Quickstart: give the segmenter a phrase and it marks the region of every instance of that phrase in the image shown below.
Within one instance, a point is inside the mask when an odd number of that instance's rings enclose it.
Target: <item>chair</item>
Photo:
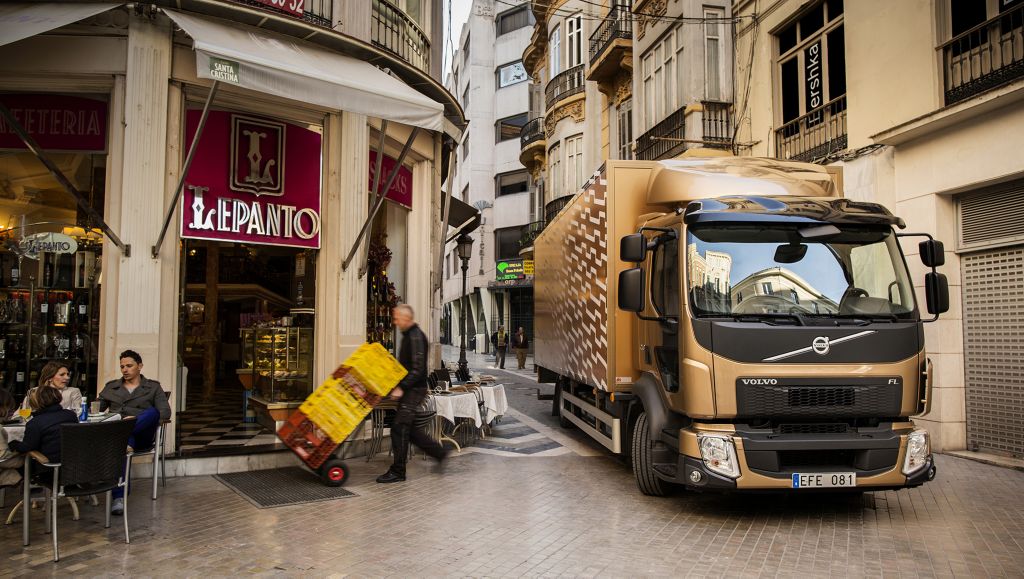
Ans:
[[[158,496],[158,481],[161,486],[166,486],[165,462],[166,462],[164,433],[165,429],[165,425],[169,424],[171,420],[161,420],[154,437],[154,443],[152,447],[146,450],[139,451],[135,449],[129,456],[133,463],[135,458],[143,456],[153,456],[152,500],[157,500]],[[170,396],[170,392],[165,391],[164,393],[169,401]]]
[[[53,469],[52,486],[44,487],[46,491],[47,528],[51,529],[55,562],[59,561],[57,522],[57,507],[59,498],[85,496],[106,493],[106,514],[105,527],[110,528],[112,490],[119,487],[126,487],[130,476],[131,461],[127,451],[128,441],[135,424],[133,418],[122,420],[94,423],[64,424],[60,427],[62,459],[61,463],[52,463],[43,455],[36,451],[29,453],[30,458],[43,465]],[[130,543],[128,525],[128,510],[126,501],[124,515],[125,543]]]

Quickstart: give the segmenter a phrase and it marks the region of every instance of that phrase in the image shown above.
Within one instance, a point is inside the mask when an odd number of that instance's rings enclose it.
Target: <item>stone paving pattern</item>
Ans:
[[[101,508],[82,505],[82,521],[72,521],[65,505],[61,511],[62,561],[54,565],[41,511],[34,511],[33,545],[23,550],[19,523],[0,529],[0,576],[49,575],[235,576],[245,574],[296,576],[541,576],[876,577],[1024,577],[1024,473],[947,456],[938,456],[938,480],[917,489],[852,497],[831,495],[705,495],[680,493],[666,499],[641,496],[627,465],[586,442],[592,452],[542,456],[506,456],[467,452],[453,458],[444,474],[432,474],[430,460],[413,459],[407,483],[383,486],[372,481],[387,466],[386,458],[350,461],[354,474],[346,487],[360,496],[337,501],[259,510],[211,477],[172,479],[157,502],[138,491],[130,499],[132,545],[125,545],[116,518],[111,529],[103,529]],[[540,434],[567,440],[565,431],[551,433],[550,402],[535,402],[532,391],[509,387],[509,400]],[[570,440],[586,441],[576,432]]]

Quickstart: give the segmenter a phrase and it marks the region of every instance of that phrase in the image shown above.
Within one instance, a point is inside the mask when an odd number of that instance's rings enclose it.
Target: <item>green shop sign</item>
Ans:
[[[532,278],[534,274],[534,264],[533,260],[516,259],[511,259],[507,260],[501,260],[496,262],[496,281],[508,281]]]

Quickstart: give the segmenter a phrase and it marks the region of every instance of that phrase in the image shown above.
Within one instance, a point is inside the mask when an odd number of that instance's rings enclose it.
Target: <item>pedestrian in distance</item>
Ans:
[[[526,358],[529,346],[529,340],[526,335],[523,327],[519,327],[513,339],[513,346],[517,357],[518,369],[525,369]]]
[[[496,333],[496,366],[501,369],[504,369],[505,365],[506,352],[508,344],[508,336],[503,325],[499,325],[498,330]]]
[[[498,358],[497,350],[497,338],[498,334],[496,330],[492,334],[490,339],[492,347],[492,351],[494,352],[495,363],[497,364],[497,356]]]
[[[390,397],[398,400],[398,406],[391,430],[393,463],[387,472],[375,479],[379,483],[394,483],[406,480],[406,464],[410,441],[438,461],[438,468],[442,467],[447,457],[447,451],[424,431],[414,426],[415,413],[427,395],[428,389],[427,375],[428,341],[425,335],[415,322],[413,309],[404,303],[393,309],[393,322],[402,334],[398,359],[408,373],[392,391]]]

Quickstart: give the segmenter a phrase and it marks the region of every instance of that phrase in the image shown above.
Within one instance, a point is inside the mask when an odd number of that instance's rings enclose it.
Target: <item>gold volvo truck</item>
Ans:
[[[552,411],[566,427],[578,427],[613,452],[629,457],[641,492],[661,496],[672,485],[708,490],[834,489],[856,491],[913,487],[935,478],[928,434],[909,419],[929,410],[932,368],[926,357],[923,324],[949,309],[947,279],[935,270],[944,261],[942,244],[924,233],[902,245],[915,248],[926,269],[919,305],[900,243],[905,223],[881,205],[842,198],[841,175],[816,165],[757,158],[716,156],[656,162],[609,161],[535,239],[535,356],[540,381],[556,384]]]

